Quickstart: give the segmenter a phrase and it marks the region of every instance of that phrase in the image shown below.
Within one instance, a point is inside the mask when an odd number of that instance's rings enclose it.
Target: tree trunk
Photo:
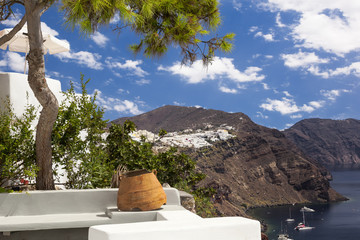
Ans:
[[[27,59],[29,67],[28,76],[28,82],[35,96],[42,106],[42,109],[36,131],[36,160],[39,171],[36,180],[36,188],[39,190],[46,190],[55,189],[54,184],[52,166],[52,158],[51,137],[53,126],[57,117],[59,105],[55,96],[48,87],[45,77],[45,70],[43,46],[43,39],[41,29],[41,21],[40,19],[42,7],[40,5],[44,1],[32,0],[24,0],[25,6],[27,23],[30,49]]]

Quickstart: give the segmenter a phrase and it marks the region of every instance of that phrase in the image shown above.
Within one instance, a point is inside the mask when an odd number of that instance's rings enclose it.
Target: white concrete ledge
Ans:
[[[105,224],[126,223],[152,221],[157,221],[157,212],[162,211],[186,211],[180,204],[180,197],[177,189],[173,188],[164,188],[167,198],[167,204],[162,206],[162,208],[158,210],[144,212],[138,211],[119,211],[116,205],[118,189],[101,189],[79,190],[43,191],[32,191],[24,193],[0,193],[0,232],[24,231],[35,230],[75,228],[80,228],[89,227],[95,225]]]
[[[186,239],[207,240],[217,240],[221,239],[232,240],[261,240],[260,222],[240,217],[223,217],[221,218],[208,218],[195,221],[183,220],[149,222],[128,224],[122,224],[102,225],[90,227],[89,232],[89,240],[142,240],[146,239],[151,240],[182,240]]]

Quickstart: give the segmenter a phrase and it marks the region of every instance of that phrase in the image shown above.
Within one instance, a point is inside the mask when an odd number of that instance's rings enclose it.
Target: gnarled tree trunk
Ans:
[[[39,170],[36,180],[36,185],[37,189],[42,190],[54,189],[54,184],[52,166],[52,158],[51,137],[52,129],[57,117],[59,105],[55,96],[50,90],[45,77],[45,71],[43,45],[43,39],[41,29],[41,22],[40,18],[42,9],[46,1],[30,0],[24,1],[25,5],[30,50],[27,59],[29,67],[28,76],[28,82],[37,99],[43,107],[40,116],[36,131],[36,159]]]

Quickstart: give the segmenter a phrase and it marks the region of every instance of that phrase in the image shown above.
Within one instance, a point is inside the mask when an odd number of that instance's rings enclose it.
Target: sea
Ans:
[[[338,192],[349,199],[348,201],[326,204],[307,204],[306,206],[316,210],[312,213],[305,213],[305,219],[306,225],[309,225],[315,229],[299,231],[294,230],[298,223],[304,219],[300,210],[305,204],[297,204],[293,205],[267,208],[259,208],[253,209],[248,213],[268,225],[266,234],[270,240],[277,240],[277,234],[286,232],[292,240],[356,240],[360,239],[360,169],[355,170],[337,170],[331,171],[334,180],[329,183]],[[290,216],[296,221],[288,224],[285,220]]]

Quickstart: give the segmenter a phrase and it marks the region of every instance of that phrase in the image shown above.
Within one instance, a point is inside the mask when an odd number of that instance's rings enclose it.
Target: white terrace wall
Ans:
[[[24,112],[25,108],[27,104],[31,104],[36,107],[40,107],[40,104],[35,97],[28,83],[26,74],[14,73],[0,72],[0,109],[2,109],[7,97],[9,97],[12,106],[16,115],[21,116]],[[61,87],[60,81],[48,78],[46,79],[49,87],[58,99],[59,105],[62,100]],[[28,99],[26,98],[28,94]]]

